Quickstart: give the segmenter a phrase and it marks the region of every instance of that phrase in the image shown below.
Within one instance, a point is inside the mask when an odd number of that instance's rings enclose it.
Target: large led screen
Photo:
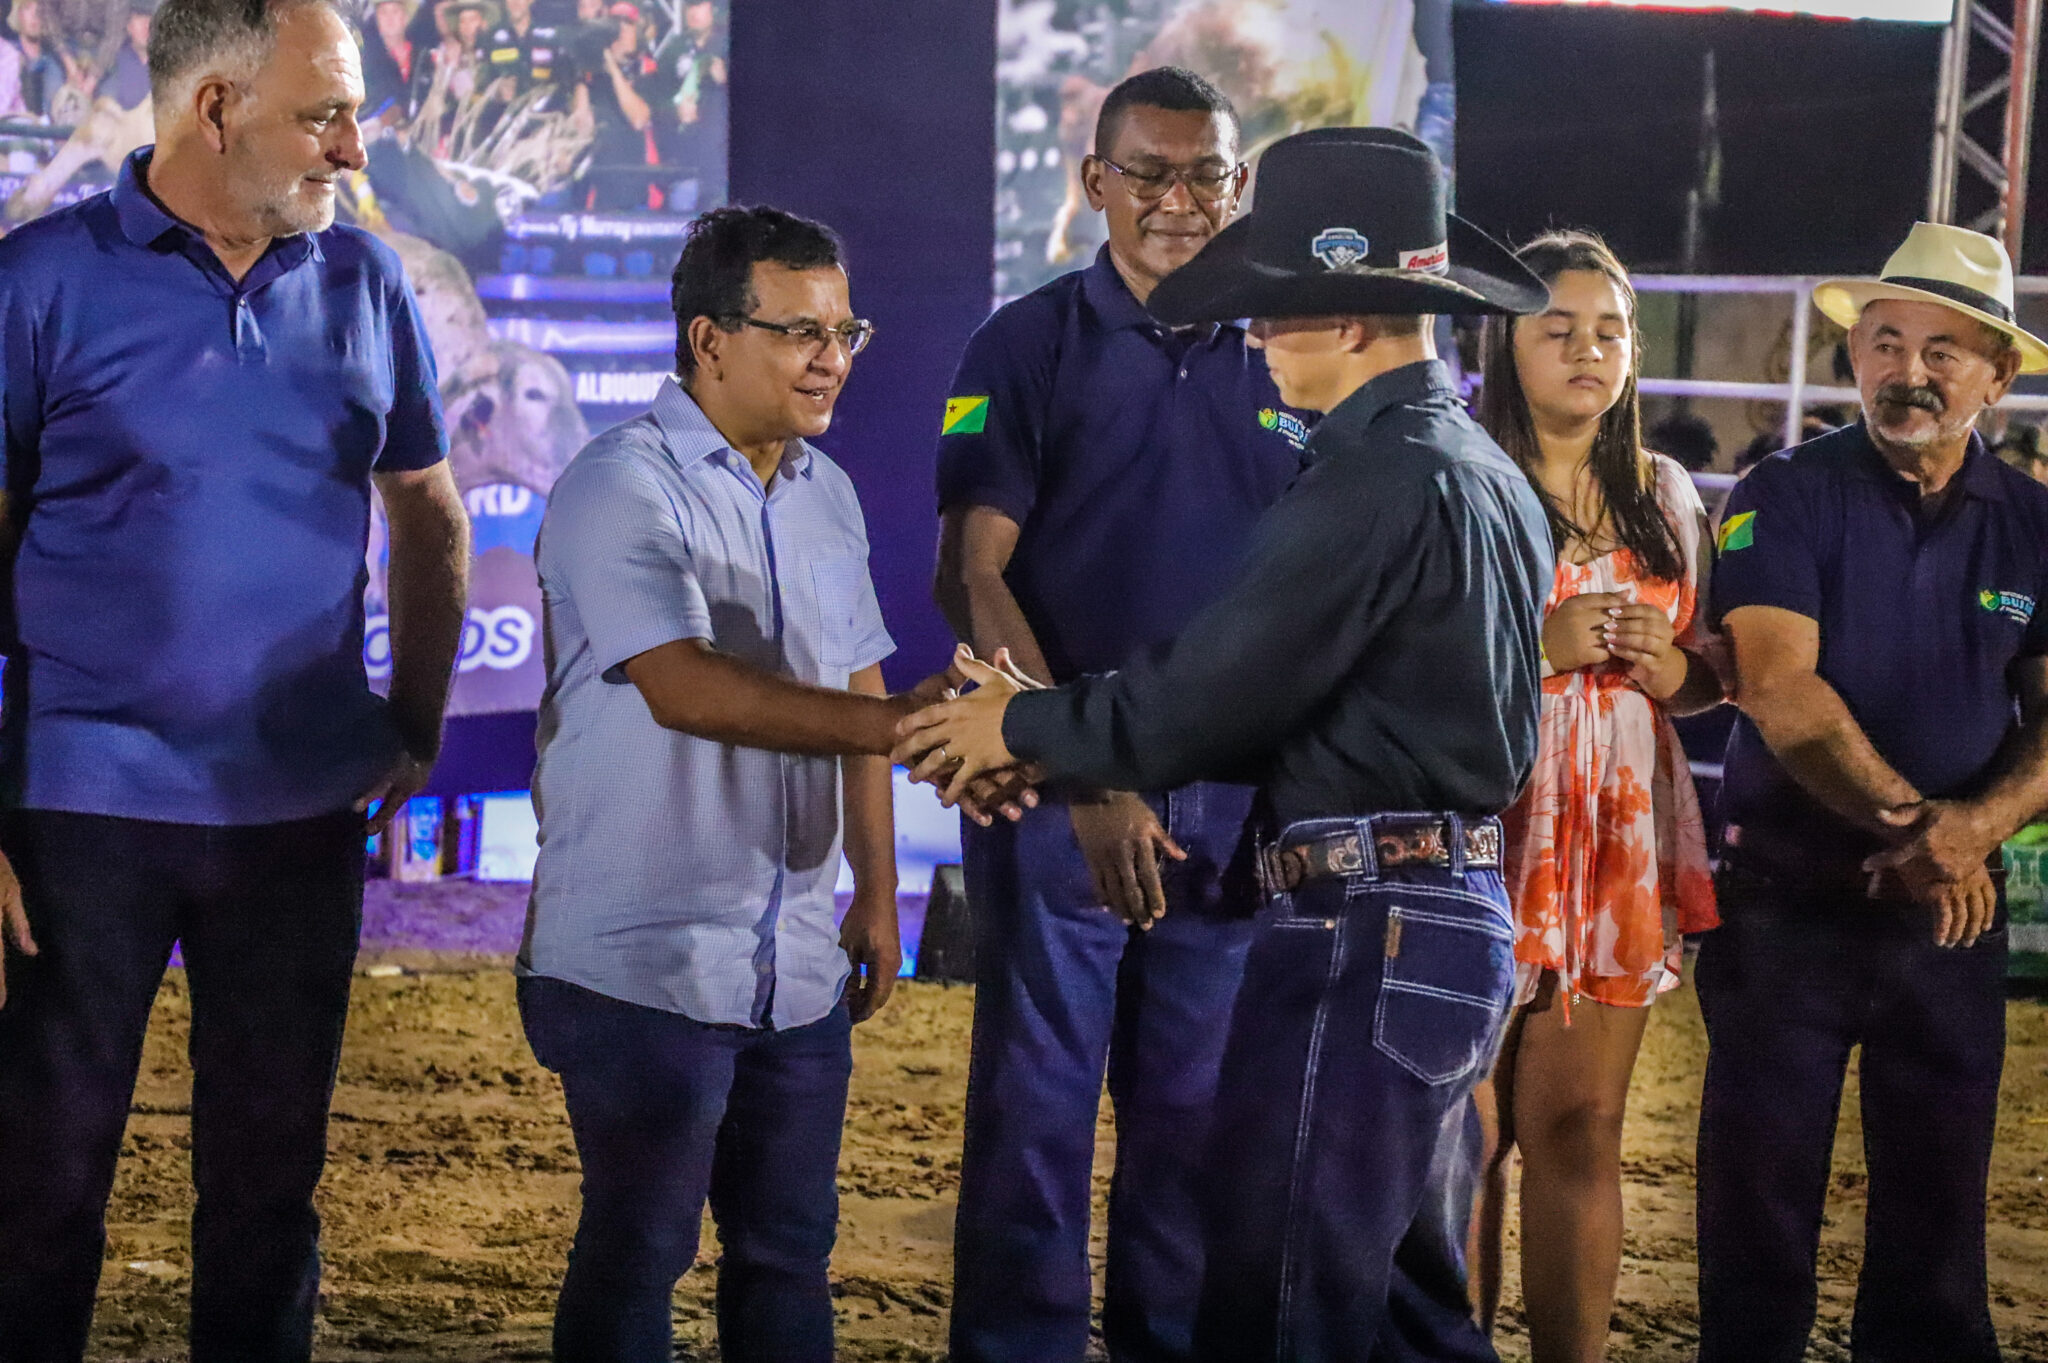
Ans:
[[[452,442],[451,463],[473,519],[476,541],[472,602],[451,714],[535,709],[544,680],[532,544],[553,480],[591,433],[643,409],[674,362],[668,279],[688,218],[726,197],[728,0],[370,0],[359,12],[369,167],[341,187],[339,217],[386,240],[406,262],[435,352]],[[155,0],[12,0],[0,41],[0,230],[107,188],[124,157],[153,138],[145,53]],[[389,676],[383,527],[377,517],[371,531],[365,664],[374,684]]]
[[[1163,65],[1187,66],[1217,83],[1241,111],[1249,160],[1277,138],[1309,127],[1358,124],[1395,125],[1417,132],[1450,164],[1454,105],[1448,0],[1013,0],[1001,0],[999,15],[996,302],[1004,302],[1088,261],[1101,242],[1101,219],[1087,209],[1079,181],[1080,160],[1090,151],[1096,115],[1109,88],[1136,71]]]
[[[1493,3],[1532,4],[1559,4],[1594,7],[1610,7],[1687,12],[1733,11],[1839,19],[1867,19],[1939,24],[1949,23],[1953,14],[1953,0],[1804,0],[1803,4],[1769,3],[1765,0],[1653,0],[1536,0],[1489,0]]]

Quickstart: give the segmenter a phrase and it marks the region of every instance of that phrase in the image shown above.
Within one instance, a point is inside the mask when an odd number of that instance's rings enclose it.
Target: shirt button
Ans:
[[[1184,367],[1179,370],[1179,377],[1185,380],[1188,376],[1188,369]]]
[[[1323,926],[1327,929],[1334,930],[1337,926],[1337,920],[1333,918],[1329,918],[1324,920]]]

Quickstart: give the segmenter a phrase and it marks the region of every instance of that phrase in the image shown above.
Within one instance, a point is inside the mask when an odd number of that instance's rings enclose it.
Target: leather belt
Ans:
[[[1358,832],[1354,830],[1291,846],[1262,848],[1258,864],[1268,893],[1290,891],[1309,880],[1366,871],[1365,847]],[[1381,870],[1411,865],[1450,866],[1448,822],[1443,820],[1371,824],[1371,834],[1376,865]],[[1491,819],[1463,825],[1464,865],[1476,869],[1498,869],[1501,864],[1501,826]]]

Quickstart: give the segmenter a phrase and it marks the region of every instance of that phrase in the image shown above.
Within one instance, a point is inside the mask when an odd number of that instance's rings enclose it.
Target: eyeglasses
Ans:
[[[1221,170],[1211,167],[1184,168],[1167,165],[1156,168],[1122,166],[1104,157],[1096,156],[1103,164],[1122,178],[1134,197],[1148,202],[1166,197],[1176,182],[1185,184],[1193,197],[1200,201],[1214,203],[1226,197],[1236,184],[1244,168],[1243,163]]]
[[[814,356],[823,350],[827,343],[835,340],[844,344],[850,357],[861,353],[874,336],[876,329],[872,322],[862,319],[850,320],[829,329],[814,321],[804,321],[792,324],[779,324],[744,315],[731,317],[725,320],[781,335],[796,342]]]

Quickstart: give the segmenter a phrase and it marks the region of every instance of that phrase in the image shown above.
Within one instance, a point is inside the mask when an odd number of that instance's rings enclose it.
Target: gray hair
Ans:
[[[334,0],[164,0],[153,18],[147,55],[152,97],[162,107],[176,98],[180,84],[192,77],[230,68],[252,71],[262,63],[275,41],[278,23],[283,14],[304,4],[322,4],[353,25],[346,9]]]

